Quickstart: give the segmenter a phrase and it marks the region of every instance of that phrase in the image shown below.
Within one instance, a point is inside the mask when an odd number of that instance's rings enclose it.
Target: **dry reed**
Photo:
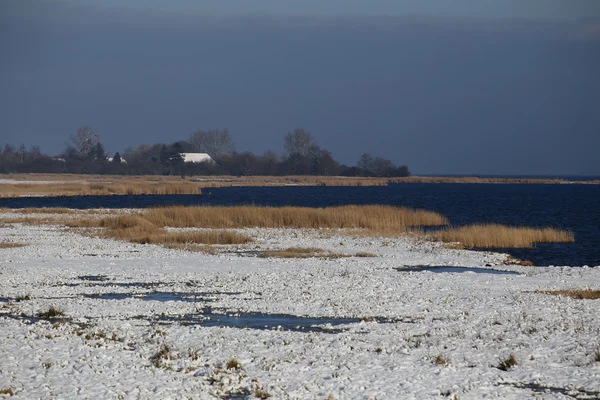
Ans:
[[[584,299],[593,300],[600,299],[600,290],[586,289],[567,289],[563,290],[559,290],[537,291],[533,293],[538,293],[559,296],[564,296],[580,300]]]
[[[103,228],[101,236],[107,238],[141,244],[153,244],[162,245],[169,248],[175,248],[198,251],[207,251],[206,247],[196,245],[230,244],[241,244],[253,241],[250,236],[235,232],[219,230],[174,232],[165,230],[162,226],[155,225],[142,214],[125,214],[120,216],[76,220],[67,222],[66,225],[73,228]]]
[[[346,229],[365,229],[375,231],[394,231],[399,233],[406,231],[408,227],[423,226],[435,226],[448,224],[446,218],[439,214],[433,212],[386,206],[365,205],[367,206],[345,206],[326,208],[288,207],[259,207],[251,206],[229,207],[174,207],[150,209],[144,216],[156,226],[221,228],[244,228],[248,227],[267,228],[301,228],[318,229],[323,228]]]
[[[159,182],[135,180],[125,181],[122,183],[118,182],[113,181],[97,183],[77,182],[37,184],[23,183],[9,183],[0,184],[0,197],[44,196],[97,196],[120,195],[169,195],[192,194],[201,194],[199,184],[187,181],[175,182]]]
[[[27,245],[22,243],[6,242],[0,242],[0,249],[6,249],[13,248],[17,248],[26,246]]]
[[[574,237],[573,233],[552,228],[542,228],[512,227],[495,224],[488,224],[486,225],[473,225],[455,228],[449,228],[429,233],[429,235],[435,239],[450,243],[454,243],[458,242],[460,247],[469,248],[529,248],[540,242],[574,242]]]

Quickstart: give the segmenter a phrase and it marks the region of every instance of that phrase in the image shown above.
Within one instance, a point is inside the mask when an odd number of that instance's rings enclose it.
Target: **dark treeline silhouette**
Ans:
[[[296,129],[284,136],[284,153],[280,156],[270,149],[259,155],[249,152],[235,152],[235,143],[227,129],[202,130],[192,133],[188,140],[182,140],[169,144],[158,143],[153,145],[142,144],[136,148],[127,148],[121,153],[107,154],[98,134],[91,127],[85,126],[78,129],[76,133],[70,137],[70,142],[62,153],[55,158],[42,153],[37,145],[27,149],[23,144],[18,148],[7,143],[0,153],[0,173],[65,173],[88,174],[153,175],[230,175],[239,176],[262,175],[308,175],[395,177],[410,176],[407,166],[396,166],[392,161],[364,153],[354,166],[347,166],[337,162],[330,151],[321,148],[309,132],[302,129]],[[185,162],[183,153],[206,153],[215,161],[193,162]]]

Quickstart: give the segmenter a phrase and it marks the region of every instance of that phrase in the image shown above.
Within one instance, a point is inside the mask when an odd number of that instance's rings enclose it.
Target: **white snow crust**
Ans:
[[[307,231],[272,229],[240,229],[257,239],[248,246],[223,247],[227,252],[210,255],[87,237],[59,226],[0,225],[0,242],[27,243],[25,247],[0,249],[0,322],[0,390],[11,388],[15,399],[185,399],[252,398],[264,391],[274,399],[414,399],[441,398],[480,399],[573,399],[600,398],[600,362],[594,361],[600,344],[600,300],[580,300],[537,293],[533,290],[600,287],[600,267],[528,267],[503,265],[505,254],[448,249],[441,245],[412,238],[372,238],[348,235],[337,231]],[[335,327],[338,333],[208,327],[178,323],[162,324],[150,318],[161,315],[174,316],[194,313],[207,304],[177,301],[150,301],[135,297],[119,300],[105,300],[83,296],[101,293],[144,293],[153,291],[210,293],[212,309],[316,317],[359,317],[365,321]],[[369,258],[307,259],[260,258],[246,252],[251,250],[282,249],[289,247],[317,247],[341,253],[371,252],[378,256]],[[480,267],[517,271],[519,276],[470,273],[399,272],[394,268],[413,265]],[[52,306],[65,312],[64,321],[30,318]],[[518,364],[504,372],[496,366],[513,354]],[[87,275],[106,275],[106,282],[93,282],[78,278]],[[388,323],[368,322],[373,317],[397,318],[400,322]],[[237,360],[242,369],[226,369],[231,359]],[[163,358],[151,360],[166,345],[169,350]],[[17,297],[29,296],[28,300],[16,301]],[[118,283],[139,283],[127,287]]]

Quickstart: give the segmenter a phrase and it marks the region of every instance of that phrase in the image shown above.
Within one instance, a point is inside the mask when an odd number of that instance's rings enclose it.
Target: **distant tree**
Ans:
[[[308,156],[312,146],[313,150],[316,143],[311,134],[303,129],[296,129],[292,132],[288,132],[284,139],[284,148],[285,152],[288,157],[293,156]]]
[[[362,172],[361,175],[371,175],[374,167],[373,163],[374,161],[373,157],[369,154],[367,153],[363,153],[357,163],[356,166]]]
[[[13,159],[15,155],[15,151],[14,146],[11,146],[13,145],[6,143],[8,144],[5,144],[2,154],[2,158],[5,160],[9,161]]]
[[[26,148],[24,144],[21,144],[19,148],[19,152],[18,154],[20,163],[25,161],[26,152]]]
[[[213,129],[208,131],[200,130],[195,132],[190,136],[189,141],[194,151],[199,152],[207,153],[214,158],[223,155],[230,154],[235,151],[235,142],[227,129]]]
[[[175,145],[169,147],[168,149],[166,145],[162,145],[160,152],[160,161],[163,165],[168,167],[175,166],[179,164],[183,163],[183,158],[180,151],[180,146]]]
[[[113,157],[112,162],[116,164],[120,164],[121,162],[121,158],[119,152],[116,152],[114,156]]]
[[[104,147],[101,142],[98,142],[94,148],[91,153],[90,159],[91,159],[98,162],[102,162],[106,161],[107,157]]]
[[[30,160],[34,160],[38,159],[42,157],[42,154],[39,146],[35,145],[32,145],[28,153],[28,156]]]
[[[98,135],[93,129],[88,126],[84,126],[79,128],[78,127],[76,134],[71,135],[70,139],[73,145],[71,145],[79,157],[80,158],[91,158],[96,155],[94,152],[98,143],[101,141]],[[65,153],[73,153],[72,151],[68,151]]]

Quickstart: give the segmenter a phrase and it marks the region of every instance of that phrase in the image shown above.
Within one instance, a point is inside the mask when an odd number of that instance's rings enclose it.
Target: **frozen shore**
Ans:
[[[259,398],[288,399],[367,399],[480,398],[521,399],[537,395],[545,399],[600,399],[600,313],[599,300],[582,300],[532,293],[541,289],[600,288],[600,267],[528,267],[503,265],[504,254],[446,249],[440,244],[409,238],[371,238],[331,232],[260,229],[241,230],[257,239],[248,246],[231,246],[223,253],[208,255],[87,237],[56,226],[0,225],[0,242],[25,243],[24,247],[0,249],[0,390],[10,389],[16,399],[78,398],[167,399]],[[302,331],[286,329],[246,329],[228,326],[204,326],[196,322],[208,309],[214,313],[252,313],[299,317],[327,317],[332,324]],[[371,252],[377,257],[286,259],[256,257],[254,251],[289,247],[315,247],[348,254]],[[397,271],[399,267],[419,265],[473,267],[513,271],[519,274],[441,273],[426,271]],[[53,307],[65,312],[62,318],[46,319],[30,318]],[[187,295],[177,301],[147,296],[155,293]],[[497,368],[513,354],[517,364],[511,368]],[[336,318],[357,318],[356,322],[336,324]]]

